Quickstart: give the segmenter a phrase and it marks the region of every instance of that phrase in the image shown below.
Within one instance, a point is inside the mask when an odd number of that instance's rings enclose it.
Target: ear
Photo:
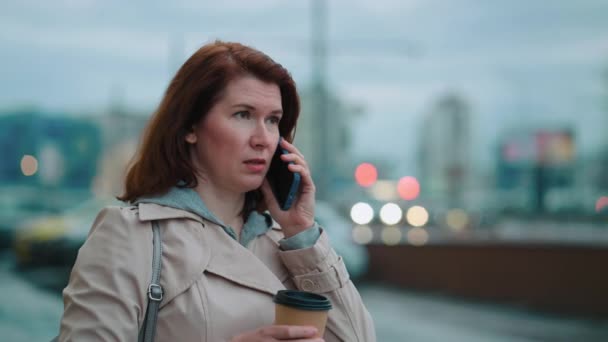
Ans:
[[[190,132],[185,136],[185,140],[189,143],[191,144],[195,144],[197,142],[197,138],[194,132]]]

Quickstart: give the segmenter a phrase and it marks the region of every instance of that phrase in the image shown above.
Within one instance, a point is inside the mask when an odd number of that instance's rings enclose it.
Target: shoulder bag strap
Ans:
[[[152,271],[152,279],[147,291],[148,297],[148,302],[145,319],[140,331],[138,341],[141,342],[153,342],[155,334],[157,318],[160,305],[163,298],[163,289],[160,284],[162,246],[161,234],[158,222],[155,220],[152,221],[153,235],[153,248]]]

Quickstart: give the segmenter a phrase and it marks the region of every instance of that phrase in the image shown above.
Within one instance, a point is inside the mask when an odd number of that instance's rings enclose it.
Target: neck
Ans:
[[[233,228],[239,236],[243,223],[241,212],[245,201],[245,193],[237,193],[225,190],[213,185],[212,183],[199,179],[197,187],[195,189],[209,210],[219,219],[225,224]]]

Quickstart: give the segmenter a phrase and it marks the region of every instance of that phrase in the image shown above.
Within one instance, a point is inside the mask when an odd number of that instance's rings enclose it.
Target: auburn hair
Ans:
[[[222,96],[229,82],[242,76],[251,75],[265,82],[277,84],[280,90],[283,113],[279,126],[280,135],[289,142],[293,141],[296,125],[300,110],[300,102],[295,83],[289,72],[282,66],[265,54],[251,47],[233,42],[224,42],[219,40],[201,47],[182,65],[170,83],[158,107],[145,127],[138,151],[130,163],[125,180],[124,193],[118,199],[132,204],[140,197],[162,194],[175,186],[193,188],[198,185],[195,169],[190,158],[190,147],[185,138],[195,124],[199,123]],[[261,211],[266,209],[259,189],[247,193],[244,207],[242,213],[245,217],[254,209]]]

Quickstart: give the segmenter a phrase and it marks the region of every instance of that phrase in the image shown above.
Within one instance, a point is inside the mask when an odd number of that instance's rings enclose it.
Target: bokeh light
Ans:
[[[38,162],[36,158],[34,156],[30,155],[24,155],[21,160],[20,165],[22,173],[26,176],[30,176],[35,175],[38,169]]]
[[[599,213],[600,212],[605,208],[608,207],[608,196],[601,196],[596,202],[595,210]]]
[[[399,196],[405,200],[413,200],[417,198],[420,192],[420,186],[418,181],[415,177],[407,176],[400,179],[397,186],[398,190]]]
[[[352,232],[352,237],[355,243],[360,244],[367,244],[371,242],[373,238],[373,233],[372,229],[368,226],[365,225],[355,226]]]
[[[447,212],[446,218],[446,222],[448,226],[455,231],[462,231],[468,226],[469,222],[469,216],[464,210],[460,209],[452,209]]]
[[[381,233],[381,238],[384,244],[389,245],[396,245],[400,243],[401,242],[402,234],[399,228],[395,227],[384,227]]]
[[[425,229],[418,227],[417,227],[410,229],[407,233],[407,239],[409,243],[415,246],[420,246],[425,245],[428,241],[429,237],[428,233]]]
[[[355,173],[355,179],[358,184],[363,187],[368,187],[372,185],[376,182],[378,177],[376,168],[373,164],[369,163],[362,163],[356,168]]]
[[[371,194],[375,199],[386,202],[398,200],[399,196],[397,190],[396,182],[387,180],[378,180],[369,190]]]
[[[360,225],[365,225],[371,222],[374,216],[374,211],[372,207],[367,203],[361,202],[357,202],[359,203],[354,204],[351,209],[350,214],[352,221]]]
[[[387,203],[381,208],[380,213],[380,219],[384,224],[389,225],[394,225],[398,223],[402,220],[403,214],[402,210],[397,204],[393,203]]]
[[[408,223],[413,226],[418,227],[424,226],[428,221],[429,216],[428,212],[424,207],[418,206],[413,206],[408,209],[406,216]]]

